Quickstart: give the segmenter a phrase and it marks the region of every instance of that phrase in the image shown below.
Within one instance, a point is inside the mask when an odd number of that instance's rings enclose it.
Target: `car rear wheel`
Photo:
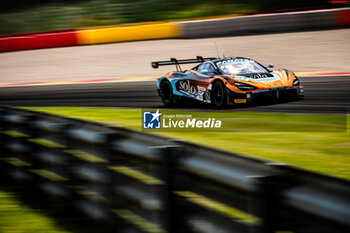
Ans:
[[[172,87],[169,81],[167,80],[166,80],[162,82],[160,88],[160,96],[164,105],[169,106],[169,105],[173,104],[173,99],[174,99]]]
[[[220,81],[216,81],[213,85],[211,92],[211,98],[212,104],[216,107],[223,107],[227,105],[227,95],[224,84]]]

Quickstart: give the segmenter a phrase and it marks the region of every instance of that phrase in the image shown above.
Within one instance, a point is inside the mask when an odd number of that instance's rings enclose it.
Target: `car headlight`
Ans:
[[[247,84],[238,82],[235,82],[235,86],[241,90],[244,91],[253,90],[258,89],[257,87]]]
[[[295,77],[293,81],[293,86],[301,85],[300,84],[300,83],[299,79],[295,76]]]

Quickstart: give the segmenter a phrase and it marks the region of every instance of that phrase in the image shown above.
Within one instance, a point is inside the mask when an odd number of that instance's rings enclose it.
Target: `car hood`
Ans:
[[[226,77],[232,79],[236,82],[241,82],[256,86],[262,88],[278,87],[285,86],[290,86],[292,81],[291,81],[287,71],[282,70],[274,70],[274,71],[267,73],[260,73],[242,74],[232,75]]]

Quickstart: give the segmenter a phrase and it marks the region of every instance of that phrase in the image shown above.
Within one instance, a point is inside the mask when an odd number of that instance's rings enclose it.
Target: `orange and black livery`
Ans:
[[[166,65],[175,65],[177,71],[167,73],[165,76],[161,77],[157,80],[157,87],[158,93],[165,105],[170,105],[176,102],[197,102],[210,103],[217,107],[223,107],[229,104],[238,104],[247,103],[257,99],[286,97],[289,98],[303,97],[303,88],[299,80],[293,72],[283,69],[269,70],[274,66],[270,64],[268,68],[251,59],[240,57],[210,58],[205,58],[198,56],[194,59],[186,59],[180,60],[172,58],[168,61],[164,61],[152,62],[152,67],[155,68]],[[198,65],[189,70],[182,71],[179,64],[200,63]]]

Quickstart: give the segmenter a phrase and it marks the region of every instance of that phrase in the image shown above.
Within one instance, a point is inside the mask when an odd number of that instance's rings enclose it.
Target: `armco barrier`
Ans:
[[[345,10],[341,10],[335,14],[335,21],[337,26],[350,26],[350,10],[348,9],[343,9]]]
[[[317,29],[325,29],[334,28],[347,25],[344,19],[346,14],[350,13],[350,8],[342,8],[344,9],[295,12],[255,15],[224,19],[212,20],[181,22],[182,33],[182,38],[194,38],[218,36],[239,35],[264,33],[283,32],[304,30]]]
[[[4,183],[21,187],[24,194],[33,197],[30,203],[38,201],[50,209],[73,218],[86,216],[86,224],[91,224],[98,227],[96,232],[160,232],[183,233],[191,232],[208,233],[238,233],[251,232],[258,233],[289,232],[346,233],[350,231],[350,182],[317,174],[286,166],[215,150],[196,145],[120,128],[29,111],[6,108],[0,108],[0,185]]]
[[[0,37],[0,52],[14,51],[23,50],[35,49],[48,48],[58,47],[71,46],[78,45],[77,41],[76,32],[75,30],[70,30],[70,31],[39,33],[17,35],[6,37]]]
[[[250,34],[267,33],[286,32],[304,30],[327,29],[341,27],[350,26],[350,8],[311,11],[267,14],[245,16],[230,18],[223,18],[204,20],[173,22],[164,22],[107,27],[80,29],[73,30],[69,32],[60,32],[28,34],[17,35],[6,37],[0,37],[0,52],[45,48],[79,45],[143,40],[171,38],[192,38],[243,35]]]
[[[114,42],[133,41],[140,40],[157,39],[172,38],[176,38],[180,36],[180,29],[176,23],[149,23],[151,24],[138,25],[111,27],[102,28],[86,29],[79,30],[77,33],[78,41],[79,44],[90,44],[109,43]]]

